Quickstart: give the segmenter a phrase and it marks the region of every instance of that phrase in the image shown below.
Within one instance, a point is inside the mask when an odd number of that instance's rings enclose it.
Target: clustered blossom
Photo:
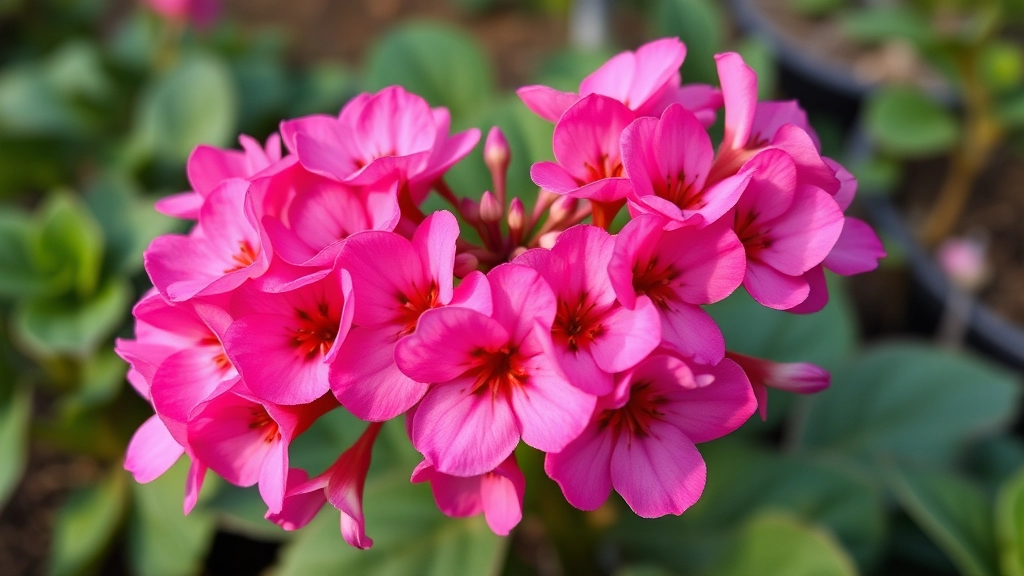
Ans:
[[[521,519],[526,482],[515,457],[521,443],[546,453],[544,469],[574,506],[587,511],[600,507],[614,490],[643,518],[681,513],[699,500],[707,470],[696,445],[730,434],[759,409],[766,416],[766,386],[807,394],[828,387],[829,373],[811,364],[780,364],[727,351],[727,342],[705,307],[742,288],[764,306],[793,313],[817,312],[829,299],[823,269],[846,275],[872,270],[885,253],[870,226],[846,214],[857,183],[838,163],[823,157],[804,113],[794,102],[757,102],[757,76],[735,53],[716,56],[721,88],[682,84],[678,71],[686,51],[677,39],[662,39],[613,58],[581,83],[578,95],[533,85],[518,92],[528,107],[554,124],[554,161],[534,164],[531,177],[541,190],[532,208],[505,188],[510,151],[500,130],[492,129],[483,147],[494,188],[477,200],[456,197],[443,178],[481,139],[477,129],[450,135],[448,112],[396,86],[353,98],[336,117],[312,116],[288,121],[264,145],[242,136],[242,152],[198,146],[187,164],[192,191],[159,201],[158,210],[197,222],[189,234],[158,237],[145,253],[145,267],[155,287],[135,306],[136,339],[118,341],[116,350],[130,365],[129,380],[155,410],[129,445],[125,465],[141,483],[155,479],[184,454],[191,461],[184,511],[192,509],[208,468],[239,487],[257,485],[271,520],[289,531],[301,528],[327,503],[340,511],[342,536],[351,546],[370,547],[361,503],[373,447],[382,423],[404,415],[410,441],[424,459],[411,473],[411,482],[429,482],[440,511],[458,517],[483,513],[494,532],[507,535]],[[288,446],[323,414],[344,409],[368,423],[364,434],[324,471],[291,468]],[[449,201],[453,210],[424,214],[419,207],[431,192]],[[724,106],[725,137],[715,148],[707,129]],[[611,223],[625,209],[630,219],[619,231]]]

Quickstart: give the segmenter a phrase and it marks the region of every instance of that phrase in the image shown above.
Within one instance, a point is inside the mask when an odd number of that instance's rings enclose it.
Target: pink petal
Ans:
[[[656,194],[656,183],[659,187],[664,184],[664,175],[658,163],[658,149],[656,145],[656,133],[661,123],[657,118],[645,117],[639,117],[625,128],[621,136],[621,151],[623,165],[629,177],[633,191],[631,196],[634,200]]]
[[[470,308],[489,316],[493,310],[490,284],[483,272],[475,271],[465,277],[454,290],[452,299],[449,305]]]
[[[385,421],[404,413],[423,397],[429,387],[404,375],[395,364],[395,346],[399,338],[396,329],[388,324],[369,327],[354,327],[341,345],[340,349],[330,367],[329,377],[331,388],[341,404],[359,418],[368,421]]]
[[[757,77],[753,69],[746,65],[739,54],[730,52],[715,55],[715,58],[725,106],[725,126],[723,146],[729,149],[736,150],[744,148],[749,140],[757,102]]]
[[[633,285],[634,269],[642,263],[649,262],[658,245],[666,220],[659,215],[645,214],[636,217],[626,224],[616,237],[613,254],[608,267],[610,281],[618,299],[624,306],[630,309],[635,308],[637,295]]]
[[[698,190],[703,189],[714,157],[712,144],[706,130],[694,115],[679,104],[668,106],[658,123],[654,138],[654,148],[660,170],[659,175],[669,176],[671,180],[682,182],[686,185]]]
[[[183,422],[188,421],[193,409],[216,392],[226,391],[227,387],[221,387],[222,382],[231,382],[238,374],[223,355],[223,349],[218,345],[197,347],[183,350],[172,355],[162,362],[153,377],[153,385],[151,390],[154,406],[161,415]]]
[[[185,515],[188,515],[197,503],[205,477],[207,470],[207,466],[193,459],[190,466],[186,480],[185,495],[183,503],[183,511]]]
[[[629,89],[625,102],[633,110],[640,108],[677,75],[686,55],[686,46],[677,38],[664,38],[649,42],[639,47],[635,53],[633,74],[628,85]],[[598,72],[596,72],[581,83],[581,94],[587,94],[584,84]]]
[[[792,157],[782,150],[768,149],[757,154],[743,165],[742,171],[752,173],[751,179],[742,197],[737,204],[738,220],[744,220],[750,213],[759,222],[767,222],[784,214],[789,210],[793,203],[797,186],[797,169]]]
[[[250,176],[246,165],[245,154],[236,150],[223,150],[209,145],[200,145],[195,148],[190,155],[186,167],[187,175],[193,190],[201,197],[206,197],[219,185],[225,180],[232,178],[244,178]]]
[[[230,393],[216,397],[204,406],[189,424],[188,429],[189,445],[199,460],[229,482],[239,486],[250,486],[257,483],[261,474],[264,459],[281,440],[267,442],[268,427],[253,427],[253,410],[263,410],[258,404]]]
[[[730,434],[747,421],[753,413],[757,405],[750,382],[742,369],[733,360],[723,359],[717,366],[691,365],[695,379],[700,380],[702,375],[710,375],[714,380],[709,384],[694,388],[666,387],[662,390],[666,401],[662,408],[664,419],[674,425],[694,443],[707,442]],[[672,362],[672,359],[658,360],[662,362]]]
[[[802,275],[803,279],[807,281],[809,288],[809,293],[807,298],[795,307],[787,309],[787,312],[798,314],[809,314],[820,311],[827,305],[829,298],[828,287],[823,268],[820,264]]]
[[[821,263],[830,252],[837,241],[844,226],[844,217],[834,199],[821,189],[807,187],[800,190],[788,212],[770,223],[770,231],[765,234],[771,243],[760,252],[759,258],[781,272],[796,276],[804,273]]]
[[[692,304],[707,304],[719,301],[731,294],[741,283],[745,273],[746,259],[744,247],[727,222],[723,221],[702,229],[681,228],[664,232],[658,242],[654,255],[660,263],[670,264],[676,275],[670,283],[673,293],[684,302]]]
[[[153,415],[143,423],[133,435],[127,449],[124,468],[130,472],[138,483],[147,483],[154,480],[168,470],[181,456],[184,452],[184,448],[178,444],[157,415]]]
[[[264,459],[258,482],[260,495],[268,507],[268,513],[280,513],[283,507],[288,474],[288,456],[287,445],[283,442],[275,442],[273,446]]]
[[[795,125],[807,133],[811,138],[816,148],[821,149],[817,137],[813,133],[805,111],[801,108],[796,100],[780,101],[758,102],[754,118],[751,132],[754,139],[764,142],[771,142],[781,127],[787,124]]]
[[[203,196],[193,192],[187,192],[183,193],[175,194],[157,200],[155,204],[155,209],[159,212],[166,215],[178,218],[195,220],[198,219],[200,210],[204,200]]]
[[[536,270],[516,264],[505,264],[492,269],[487,275],[491,285],[493,309],[492,317],[508,331],[510,342],[519,343],[534,330],[534,325],[538,323],[550,330],[556,311],[557,303],[552,289]]]
[[[457,239],[459,235],[459,226],[457,220],[450,212],[442,210],[433,213],[421,223],[414,236],[412,242],[425,269],[426,276],[432,280],[438,291],[437,301],[442,304],[446,304],[451,300],[453,291],[453,273]]]
[[[652,421],[648,436],[616,443],[611,462],[611,476],[613,486],[635,513],[643,518],[652,518],[670,514],[679,515],[699,499],[706,481],[706,467],[702,458],[691,440],[672,424],[659,421]]]
[[[580,187],[580,183],[568,172],[558,164],[554,162],[545,161],[533,164],[530,171],[531,178],[535,184],[543,189],[560,194],[568,194],[574,191]]]
[[[436,127],[433,114],[425,100],[419,96],[406,92],[402,87],[392,86],[383,89],[366,101],[355,122],[355,141],[365,158],[380,158],[386,156],[405,156],[433,148],[436,134]]]
[[[553,136],[553,148],[555,157],[560,165],[579,182],[584,183],[594,181],[593,170],[620,162],[620,137],[623,131],[635,118],[633,112],[620,102],[614,99],[596,94],[592,94],[583,98],[566,111],[556,125]],[[605,174],[605,176],[615,176],[615,174]]]
[[[526,107],[540,117],[552,123],[558,122],[561,117],[580,97],[576,94],[561,92],[545,86],[533,85],[521,87],[515,91]]]
[[[703,192],[702,197],[703,206],[693,210],[683,210],[682,215],[683,219],[690,218],[690,213],[698,215],[702,218],[706,225],[716,222],[739,202],[753,177],[753,173],[739,173],[719,181]]]
[[[509,334],[498,322],[472,309],[456,307],[446,307],[430,310],[421,315],[415,332],[399,341],[395,348],[395,362],[404,374],[416,381],[424,383],[443,383],[457,378],[480,364],[478,354],[480,350],[496,350],[509,343]]]
[[[560,487],[567,501],[575,507],[584,511],[596,510],[606,501],[612,491],[612,481],[610,469],[614,445],[611,433],[605,428],[600,427],[595,421],[586,427],[583,432],[560,452],[547,454],[544,466],[545,471]]]
[[[725,355],[725,342],[718,325],[700,306],[675,302],[670,302],[667,308],[661,310],[662,327],[661,328],[663,344],[666,348],[684,356],[693,358],[697,362],[710,365],[717,364]]]
[[[351,272],[353,281],[354,301],[354,322],[359,325],[371,325],[381,323],[403,322],[407,312],[406,305],[419,290],[426,290],[430,282],[418,251],[409,241],[395,233],[378,231],[369,231],[354,235],[347,240],[338,257],[336,265]],[[386,261],[388,265],[382,266],[381,261]]]
[[[486,475],[481,479],[480,495],[487,524],[495,534],[506,537],[522,518],[523,496],[526,481],[516,466],[513,471],[518,474],[517,482],[503,475],[495,474]]]
[[[607,373],[614,373],[624,371],[634,366],[654,350],[661,342],[661,322],[658,311],[648,297],[639,297],[633,311],[623,307],[617,307],[604,315],[601,321],[602,333],[591,343],[591,353],[598,366]],[[609,388],[602,393],[611,392]]]
[[[835,171],[835,175],[840,184],[839,188],[833,196],[841,209],[845,211],[850,205],[855,197],[858,185],[856,178],[838,163],[831,159],[827,158],[822,158],[829,168]]]
[[[842,232],[823,263],[829,270],[845,276],[863,273],[873,270],[878,267],[878,260],[886,256],[886,252],[882,243],[870,225],[861,220],[847,216],[844,221]]]
[[[792,308],[807,299],[811,288],[805,278],[787,275],[757,260],[748,260],[743,285],[755,300],[766,307],[781,310]]]
[[[795,125],[787,124],[780,128],[773,139],[770,145],[783,149],[792,156],[796,164],[801,185],[817,186],[833,196],[839,191],[840,183],[836,177],[835,172],[822,158],[814,141],[808,133]]]
[[[434,498],[439,510],[449,517],[469,517],[483,512],[483,502],[481,498],[481,483],[484,476],[461,477],[440,473],[427,461],[422,461],[414,470],[411,479],[412,484],[429,481]]]
[[[327,501],[325,492],[321,486],[304,492],[295,492],[295,489],[308,482],[308,475],[304,470],[293,468],[288,471],[287,486],[287,492],[280,512],[275,513],[268,511],[265,515],[266,519],[276,524],[286,531],[292,531],[300,529],[308,524],[319,512]]]
[[[636,55],[631,51],[624,51],[617,54],[604,63],[600,68],[583,79],[580,85],[580,96],[584,97],[591,94],[599,94],[619,101],[628,106],[630,88],[635,79],[636,65]]]

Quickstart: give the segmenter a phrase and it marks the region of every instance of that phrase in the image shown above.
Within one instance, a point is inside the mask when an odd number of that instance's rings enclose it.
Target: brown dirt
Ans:
[[[989,283],[980,292],[980,298],[998,313],[1024,327],[1024,199],[1024,153],[1005,149],[995,154],[986,170],[978,180],[969,201],[954,230],[956,236],[976,235],[988,240],[989,260],[993,275]],[[926,211],[933,203],[946,172],[948,161],[943,159],[911,163],[907,167],[900,193],[911,227],[919,225]]]

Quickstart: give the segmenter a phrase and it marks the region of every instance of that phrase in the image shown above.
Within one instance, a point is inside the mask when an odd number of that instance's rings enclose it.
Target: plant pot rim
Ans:
[[[884,191],[862,189],[857,197],[873,222],[887,238],[897,245],[905,256],[912,274],[932,298],[944,306],[954,288],[937,263],[917,240],[897,206]],[[1017,369],[1024,370],[1024,326],[1013,323],[976,298],[971,297],[967,336],[992,356]],[[861,129],[856,129],[848,144],[848,156],[852,162],[870,157],[874,150],[874,145]]]

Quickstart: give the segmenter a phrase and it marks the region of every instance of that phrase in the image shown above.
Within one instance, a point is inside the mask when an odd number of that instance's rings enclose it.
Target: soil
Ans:
[[[977,182],[964,212],[958,222],[953,234],[959,237],[969,236],[982,238],[988,245],[988,254],[992,277],[979,294],[980,299],[997,312],[1020,326],[1024,326],[1024,227],[1024,194],[1021,189],[1024,178],[1024,153],[1004,148],[994,155],[988,167]],[[918,226],[933,202],[947,170],[948,159],[937,159],[908,164],[899,197],[912,229]]]
[[[894,82],[913,83],[926,90],[945,90],[946,81],[922,60],[911,45],[902,41],[892,41],[873,46],[862,44],[848,35],[838,18],[830,16],[810,17],[795,13],[790,7],[793,0],[749,0],[767,22],[784,36],[786,42],[806,53],[815,54],[827,65],[839,66],[849,71],[858,82],[865,86],[882,82]]]

